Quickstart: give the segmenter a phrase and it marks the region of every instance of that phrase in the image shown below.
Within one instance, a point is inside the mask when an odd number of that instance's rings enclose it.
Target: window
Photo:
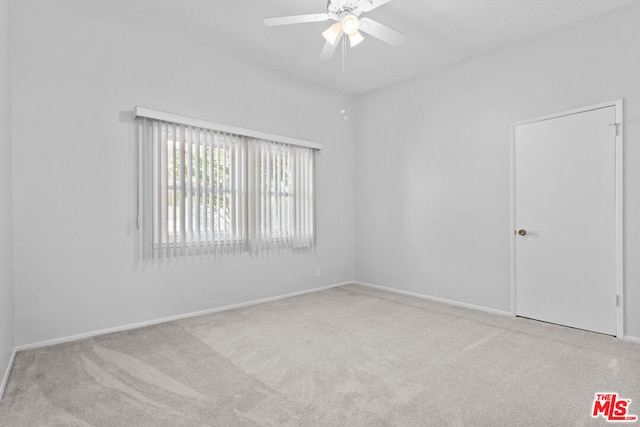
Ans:
[[[138,127],[139,183],[138,220],[142,233],[144,258],[164,258],[196,254],[221,254],[248,251],[255,252],[275,247],[293,249],[310,248],[314,243],[314,152],[318,147],[303,146],[256,137],[264,134],[240,129],[245,135],[235,132],[228,132],[229,127],[207,123],[144,109],[137,109]]]

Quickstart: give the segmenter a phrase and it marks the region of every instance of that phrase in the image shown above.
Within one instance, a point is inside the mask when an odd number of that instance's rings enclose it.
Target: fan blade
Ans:
[[[368,18],[361,18],[359,21],[359,29],[363,32],[368,34],[390,45],[395,47],[402,43],[406,37],[405,35],[378,22]]]
[[[301,15],[287,16],[268,18],[264,18],[264,24],[268,26],[277,26],[295,24],[301,23],[320,22],[326,21],[331,17],[326,13],[322,13],[320,14],[311,14]]]
[[[368,5],[365,3],[362,8],[363,11],[368,12],[381,6],[391,1],[392,0],[371,0]]]
[[[336,40],[337,41],[333,45],[328,42],[325,42],[321,53],[319,59],[322,60],[327,60],[331,58],[334,54],[343,37],[342,31]]]

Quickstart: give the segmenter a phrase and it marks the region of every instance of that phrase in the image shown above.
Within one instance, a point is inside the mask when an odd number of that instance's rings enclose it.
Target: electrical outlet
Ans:
[[[321,269],[320,267],[316,267],[315,272],[315,276],[317,277],[321,277]]]

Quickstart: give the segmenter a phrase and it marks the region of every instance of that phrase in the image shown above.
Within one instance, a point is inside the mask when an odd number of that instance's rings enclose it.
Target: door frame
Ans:
[[[511,314],[516,317],[516,266],[515,201],[516,196],[515,191],[515,142],[515,130],[517,126],[538,122],[609,107],[615,107],[616,126],[615,149],[615,252],[616,290],[616,336],[620,339],[624,339],[624,252],[623,175],[623,98],[611,101],[577,108],[512,123],[510,127],[510,225],[509,232],[510,238]]]

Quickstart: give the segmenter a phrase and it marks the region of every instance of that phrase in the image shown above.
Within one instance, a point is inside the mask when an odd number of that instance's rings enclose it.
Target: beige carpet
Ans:
[[[640,345],[600,335],[523,319],[495,315],[351,285],[292,298],[18,353],[0,409],[0,426],[78,425],[83,426],[224,426],[279,425],[302,426],[441,426],[446,425],[495,426],[603,425],[605,420],[590,418],[595,393],[611,391],[631,400],[630,414],[640,414]]]

